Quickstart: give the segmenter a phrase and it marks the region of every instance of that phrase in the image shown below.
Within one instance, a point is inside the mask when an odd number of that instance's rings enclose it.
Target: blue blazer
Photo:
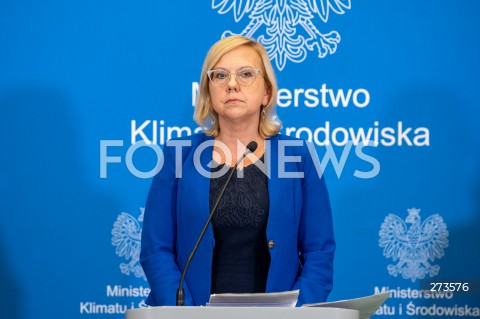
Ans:
[[[270,144],[265,153],[266,160],[270,155],[268,184],[269,200],[269,215],[267,225],[267,241],[271,243],[270,253],[271,259],[266,288],[267,293],[300,289],[298,305],[325,301],[332,288],[333,276],[333,260],[335,245],[330,204],[327,189],[320,170],[320,165],[312,144],[284,135],[277,135],[267,139]],[[166,305],[175,305],[177,289],[181,275],[189,255],[210,213],[209,198],[210,182],[208,165],[212,159],[213,139],[202,133],[176,140],[177,147],[166,145],[163,150],[164,165],[153,180],[146,204],[143,226],[140,261],[150,285],[151,291],[146,303],[153,306]],[[185,305],[206,305],[210,295],[213,250],[215,243],[212,227],[209,226],[186,274],[184,285],[185,295]],[[283,176],[291,173],[304,174],[303,178]],[[211,144],[202,151],[197,147],[204,142]],[[205,171],[201,174],[197,168],[199,161]]]

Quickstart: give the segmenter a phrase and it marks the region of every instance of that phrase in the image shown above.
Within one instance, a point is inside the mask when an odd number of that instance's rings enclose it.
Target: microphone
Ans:
[[[256,148],[257,150],[258,145],[256,141],[251,141],[246,147],[251,153],[255,152]],[[245,152],[243,156],[239,161],[238,163],[237,161],[237,167],[242,159],[243,161],[243,159],[248,153],[249,152]]]
[[[257,149],[258,145],[256,141],[251,141],[246,147],[247,149],[241,157],[237,162],[233,169],[230,173],[221,191],[207,220],[190,254],[182,273],[180,281],[179,286],[176,293],[176,306],[183,306],[185,301],[184,291],[183,286],[184,279],[188,268],[199,245],[210,223],[212,218],[216,211],[218,205],[233,175],[241,161],[246,157],[249,152],[253,153]]]

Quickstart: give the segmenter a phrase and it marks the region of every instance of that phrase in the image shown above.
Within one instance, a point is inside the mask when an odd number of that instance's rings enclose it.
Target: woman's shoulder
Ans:
[[[293,136],[291,136],[283,134],[278,134],[276,135],[269,138],[269,139],[273,144],[275,148],[284,147],[289,154],[289,150],[294,152],[295,153],[305,153],[308,149],[308,145],[309,141]]]
[[[273,141],[280,141],[284,140],[289,141],[297,141],[300,143],[304,144],[309,143],[309,141],[304,139],[293,136],[292,136],[279,133],[275,135],[270,137],[269,139]]]
[[[270,139],[274,141],[275,140],[294,140],[303,141],[303,140],[294,136],[287,135],[279,133],[275,135],[270,137]]]
[[[184,144],[188,144],[183,146],[194,146],[202,143],[203,142],[207,141],[212,139],[212,137],[208,136],[202,132],[199,133],[197,133],[185,136],[177,137],[169,139],[166,143],[166,146],[174,146],[180,143],[183,145]]]

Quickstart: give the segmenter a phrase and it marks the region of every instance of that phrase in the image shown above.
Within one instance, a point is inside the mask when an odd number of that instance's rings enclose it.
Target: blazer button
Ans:
[[[274,244],[275,244],[273,240],[269,240],[268,243],[268,247],[269,249],[273,249],[274,248]]]

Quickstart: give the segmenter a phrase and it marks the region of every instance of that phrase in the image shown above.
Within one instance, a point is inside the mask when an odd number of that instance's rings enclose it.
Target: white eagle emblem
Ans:
[[[132,273],[137,277],[146,279],[145,275],[139,261],[141,242],[141,237],[142,227],[139,223],[143,223],[144,208],[140,208],[141,213],[137,220],[130,214],[122,212],[114,223],[112,231],[111,230],[112,237],[111,241],[113,246],[116,246],[116,254],[120,257],[124,257],[128,263],[120,263],[120,269],[122,273],[128,276]]]
[[[441,268],[437,265],[430,264],[436,259],[444,256],[444,248],[448,247],[448,237],[449,233],[442,217],[437,214],[429,216],[426,220],[421,223],[421,219],[419,215],[420,209],[413,208],[408,210],[408,216],[404,221],[396,215],[390,214],[386,217],[379,232],[379,245],[383,248],[383,255],[388,258],[392,258],[394,262],[399,261],[394,265],[388,265],[387,269],[390,275],[396,276],[400,273],[404,279],[410,279],[414,282],[418,279],[424,279],[427,273],[431,277],[436,276]],[[407,223],[412,224],[407,228]]]
[[[331,31],[327,33],[321,33],[312,21],[317,14],[323,23],[327,22],[331,11],[337,14],[344,14],[346,9],[351,9],[350,0],[212,0],[212,9],[216,9],[222,15],[232,10],[235,22],[239,22],[247,13],[250,21],[240,34],[247,37],[252,37],[257,30],[263,27],[263,34],[256,39],[264,45],[270,58],[280,71],[285,67],[287,60],[298,63],[302,62],[306,58],[308,51],[318,51],[318,58],[323,58],[328,54],[334,54],[341,39],[338,31]],[[236,33],[228,30],[223,33],[222,38]]]

